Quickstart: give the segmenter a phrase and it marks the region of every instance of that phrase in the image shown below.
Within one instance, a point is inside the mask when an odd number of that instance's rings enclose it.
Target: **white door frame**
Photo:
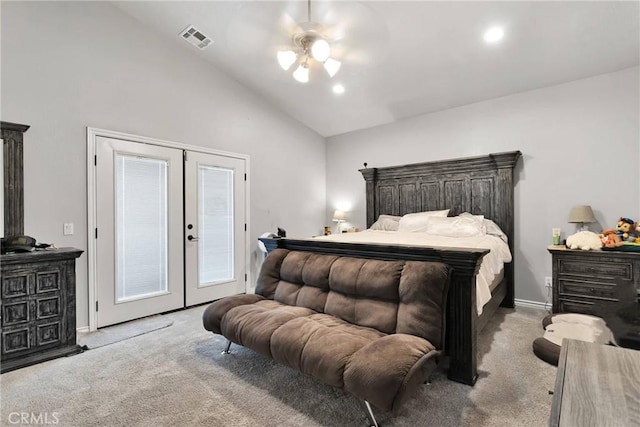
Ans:
[[[93,331],[97,330],[97,313],[96,309],[97,293],[97,282],[96,277],[97,269],[96,246],[95,232],[97,224],[96,191],[96,170],[95,166],[96,146],[96,140],[98,136],[154,145],[183,150],[199,152],[244,160],[247,177],[245,184],[245,220],[247,224],[247,230],[245,234],[245,270],[247,277],[245,284],[245,292],[249,293],[251,289],[248,283],[251,283],[250,256],[250,187],[249,183],[250,171],[250,157],[247,155],[217,150],[205,147],[197,146],[109,130],[87,127],[87,248],[88,270],[89,330]]]

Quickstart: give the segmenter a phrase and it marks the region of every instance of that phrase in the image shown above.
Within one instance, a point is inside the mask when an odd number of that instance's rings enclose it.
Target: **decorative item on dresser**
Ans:
[[[519,151],[473,157],[381,168],[366,168],[360,170],[366,182],[366,202],[367,228],[371,226],[381,214],[396,216],[434,210],[449,209],[449,215],[457,215],[464,212],[485,216],[495,221],[508,238],[509,247],[513,255],[514,229],[514,169],[521,155]],[[447,302],[446,335],[446,350],[449,357],[449,379],[471,385],[477,380],[477,335],[500,305],[514,307],[513,261],[504,265],[504,277],[491,293],[491,300],[483,307],[482,314],[478,314],[476,299],[476,278],[482,258],[490,251],[486,249],[473,249],[411,246],[399,244],[390,245],[283,239],[261,239],[268,251],[278,248],[375,259],[395,260],[440,261],[452,267],[453,271]]]
[[[63,248],[54,250],[44,250],[25,253],[6,254],[0,255],[2,277],[1,282],[1,372],[5,372],[58,357],[79,353],[83,350],[76,344],[75,283],[75,259],[81,255],[82,251],[74,248]]]
[[[591,206],[587,205],[577,205],[579,206],[574,206],[570,212],[568,222],[578,224],[578,231],[585,231],[589,229],[587,224],[596,222]]]
[[[337,223],[337,233],[341,233],[342,232],[341,223],[346,221],[346,215],[344,211],[339,210],[335,210],[333,215],[333,219],[332,220]]]
[[[637,294],[640,289],[640,252],[604,251],[600,250],[590,251],[566,249],[560,246],[549,246],[548,251],[552,254],[553,284],[553,313],[580,313],[594,315],[603,318],[614,333],[619,343],[633,339],[632,335],[637,335],[636,341],[640,341],[640,322],[632,326],[633,320],[625,321],[624,316],[619,318],[618,312],[636,303]]]

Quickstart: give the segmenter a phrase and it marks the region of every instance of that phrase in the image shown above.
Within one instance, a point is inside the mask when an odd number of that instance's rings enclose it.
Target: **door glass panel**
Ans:
[[[168,161],[141,157],[117,154],[116,160],[116,249],[117,301],[146,297],[155,294],[166,293],[168,289],[168,264],[167,260],[168,246],[167,202],[168,190],[167,173]]]
[[[232,280],[234,276],[234,249],[233,180],[234,170],[200,165],[198,169],[198,230],[199,236],[198,265],[199,281],[200,285],[216,282]]]

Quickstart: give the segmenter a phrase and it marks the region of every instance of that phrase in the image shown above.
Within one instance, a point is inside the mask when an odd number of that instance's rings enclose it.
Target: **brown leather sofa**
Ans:
[[[397,410],[428,378],[436,367],[444,342],[444,316],[450,271],[447,265],[434,262],[372,260],[276,249],[265,259],[257,281],[256,293],[228,297],[212,303],[204,312],[203,323],[207,330],[223,335],[231,342],[242,345],[311,376],[324,383],[341,388],[382,410]],[[371,409],[367,402],[370,417]]]

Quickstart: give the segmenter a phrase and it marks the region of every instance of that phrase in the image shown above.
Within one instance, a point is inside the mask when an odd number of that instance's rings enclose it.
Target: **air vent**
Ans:
[[[212,39],[201,33],[201,32],[191,25],[189,25],[186,29],[181,32],[180,35],[186,41],[200,49],[204,49],[208,46],[213,43]]]

